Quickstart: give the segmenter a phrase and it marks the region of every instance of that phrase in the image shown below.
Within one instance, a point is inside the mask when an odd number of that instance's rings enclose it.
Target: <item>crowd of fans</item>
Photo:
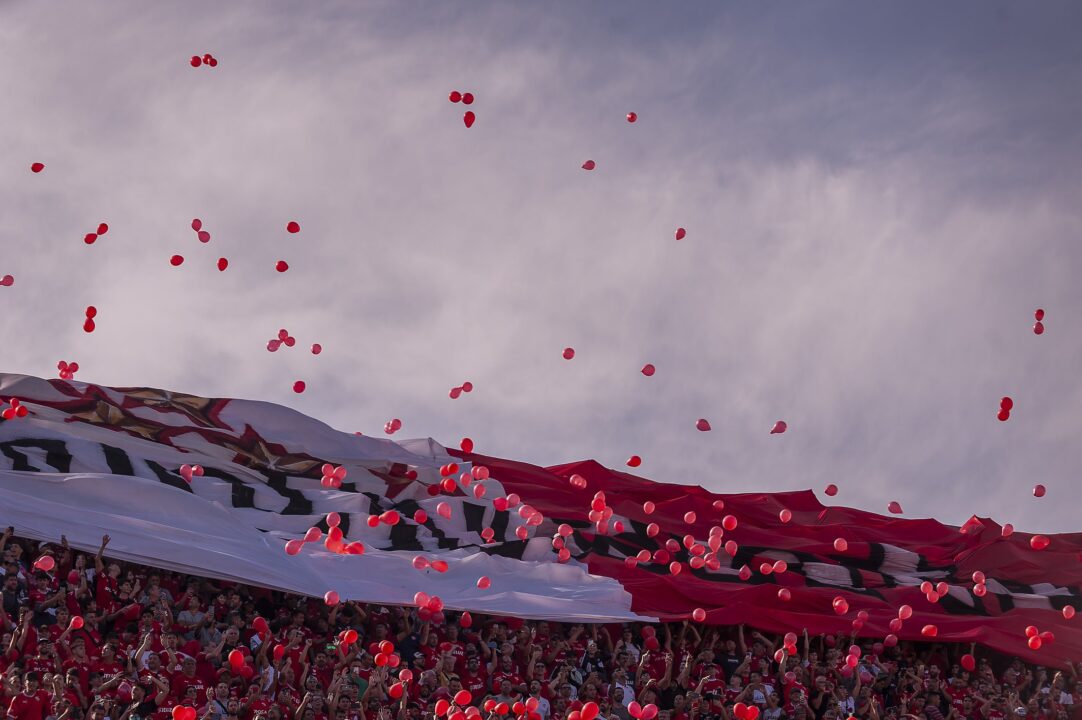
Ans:
[[[15,538],[9,527],[0,538],[3,561],[0,662],[2,706],[9,720],[424,720],[441,713],[462,718],[521,717],[531,720],[590,720],[595,711],[602,720],[697,720],[884,720],[903,717],[923,720],[1069,720],[1082,699],[1075,667],[1061,671],[1028,666],[1016,659],[981,653],[971,673],[959,663],[974,647],[927,643],[883,647],[873,641],[802,635],[796,655],[774,659],[781,639],[742,627],[721,628],[690,624],[581,625],[453,613],[423,621],[415,608],[343,602],[330,606],[320,600],[108,560],[106,535],[96,556],[73,551],[65,539],[49,546]],[[862,649],[857,667],[849,668],[844,660],[853,642]]]

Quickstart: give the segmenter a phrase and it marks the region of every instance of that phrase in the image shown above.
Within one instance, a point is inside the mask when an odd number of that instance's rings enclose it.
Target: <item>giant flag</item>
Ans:
[[[74,547],[93,551],[107,532],[111,556],[161,567],[315,596],[334,590],[344,599],[409,605],[418,591],[440,597],[447,608],[553,620],[602,621],[685,619],[701,608],[708,624],[746,623],[764,630],[925,639],[932,625],[938,640],[976,642],[1047,666],[1082,657],[1082,630],[1062,609],[1082,604],[1082,534],[1050,535],[1047,548],[1035,550],[1027,533],[1005,537],[993,521],[975,517],[959,529],[928,519],[891,518],[844,507],[823,506],[812,492],[718,495],[696,486],[655,483],[587,461],[548,468],[446,449],[430,439],[399,442],[344,433],[287,408],[263,402],[208,398],[148,388],[118,388],[0,374],[0,400],[15,398],[30,412],[0,422],[0,525],[14,525],[19,534],[55,542],[64,533]],[[339,513],[344,541],[364,544],[363,556],[332,551],[322,542],[307,543],[298,555],[286,555],[284,545],[315,527],[325,534],[327,513]],[[347,469],[341,487],[325,487],[322,468],[327,463]],[[1026,627],[1055,635],[1036,650],[1027,645]],[[903,604],[912,607],[913,616],[891,627]],[[185,478],[183,465],[200,465],[204,474]],[[447,561],[442,572],[416,558]],[[490,578],[490,587],[478,588],[479,577]]]

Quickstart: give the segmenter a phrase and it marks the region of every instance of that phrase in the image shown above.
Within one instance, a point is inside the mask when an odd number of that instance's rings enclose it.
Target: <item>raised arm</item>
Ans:
[[[10,539],[14,533],[14,526],[8,526],[0,536],[0,555],[2,555]]]
[[[110,536],[106,534],[107,535],[103,535],[100,547],[95,557],[95,569],[98,576],[105,577],[106,573],[104,562],[104,552],[110,540]],[[128,712],[130,713],[130,708]]]

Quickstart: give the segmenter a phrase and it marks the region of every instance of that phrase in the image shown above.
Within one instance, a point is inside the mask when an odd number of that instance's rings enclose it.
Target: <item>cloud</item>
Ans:
[[[548,465],[590,456],[617,468],[631,453],[642,455],[644,476],[732,492],[840,485],[837,501],[877,510],[898,499],[910,514],[960,523],[974,511],[1032,530],[1074,530],[1082,414],[1075,359],[1081,356],[1079,268],[1079,59],[1068,29],[1078,10],[1061,5],[1023,12],[1008,6],[824,8],[599,6],[237,3],[198,3],[67,5],[62,13],[23,3],[0,8],[0,38],[25,69],[9,76],[0,190],[8,200],[0,265],[18,284],[0,290],[6,370],[50,376],[57,360],[78,360],[83,380],[282,401],[343,429],[376,433],[391,416],[403,419],[405,436],[430,435],[451,446],[468,434],[482,451]],[[467,131],[446,95],[453,88],[476,93],[477,125]],[[284,326],[298,338],[298,347],[268,354],[264,344]],[[994,420],[1001,395],[1012,395],[1018,408],[1007,424]],[[1036,306],[1048,309],[1047,332],[1038,339],[1028,329]],[[187,67],[186,57],[208,51],[221,60],[216,69]],[[89,303],[100,309],[97,333],[82,333],[82,312]],[[91,248],[80,240],[102,220],[112,230]],[[187,225],[200,216],[213,241],[202,246]],[[454,402],[446,392],[467,379],[477,388]],[[1043,502],[1028,496],[1035,481],[1050,488]],[[790,422],[786,435],[767,435],[777,418]],[[38,177],[25,169],[37,159],[48,165]],[[653,379],[638,373],[645,361],[659,368]],[[309,383],[302,397],[290,392],[296,378]],[[710,419],[712,433],[693,429],[698,417]],[[219,255],[231,259],[227,273],[213,269]],[[567,344],[579,350],[573,362],[559,357]]]

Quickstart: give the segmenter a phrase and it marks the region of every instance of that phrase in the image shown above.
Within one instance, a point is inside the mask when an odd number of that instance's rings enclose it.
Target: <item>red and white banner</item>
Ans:
[[[346,599],[411,605],[416,591],[439,596],[447,608],[559,620],[604,621],[689,618],[700,607],[708,624],[747,623],[764,630],[849,634],[857,621],[861,637],[927,639],[921,629],[934,625],[938,640],[976,642],[1049,666],[1082,657],[1082,633],[1062,609],[1082,605],[1082,534],[1051,535],[1046,549],[1034,550],[1027,534],[1003,537],[998,524],[976,518],[961,529],[933,521],[890,518],[849,508],[823,506],[811,492],[716,496],[699,487],[660,484],[604,468],[592,461],[548,468],[446,450],[431,440],[395,442],[343,433],[288,409],[266,403],[206,398],[145,388],[109,388],[73,382],[0,374],[0,399],[18,398],[30,413],[0,423],[0,525],[14,525],[19,533],[52,541],[65,533],[74,547],[95,550],[103,533],[111,534],[110,553],[122,559],[317,596],[333,589]],[[326,514],[339,513],[345,543],[363,542],[364,555],[341,554],[313,541],[292,557],[283,546],[315,527],[327,532]],[[341,488],[328,488],[320,481],[325,462],[347,469]],[[1038,650],[1027,645],[1026,627],[1048,634]],[[448,562],[446,572],[414,565],[417,557]],[[904,604],[914,612],[899,628],[890,626]],[[204,474],[185,479],[181,466],[200,465]],[[459,467],[446,478],[440,471],[454,461]],[[401,517],[394,525],[385,520],[392,509]],[[604,533],[589,517],[604,516]],[[491,579],[490,588],[476,586],[481,576]],[[562,563],[555,545],[567,549]]]

